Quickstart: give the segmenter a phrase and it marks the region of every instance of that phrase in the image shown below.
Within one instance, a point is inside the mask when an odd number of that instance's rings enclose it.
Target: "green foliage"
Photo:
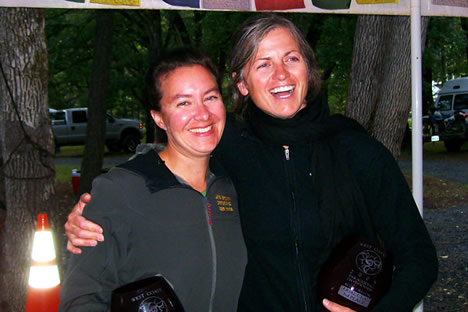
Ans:
[[[221,79],[220,84],[222,91],[223,99],[228,111],[232,110],[231,83],[230,61],[232,42],[232,35],[241,23],[246,19],[252,15],[252,13],[242,12],[215,12],[211,11],[206,13],[206,14],[201,22],[202,34],[199,48],[205,51],[214,61],[218,65],[220,77]]]
[[[88,88],[94,51],[95,17],[95,10],[73,10],[47,9],[46,14],[46,28],[48,40],[49,64],[49,106],[53,108],[87,107],[88,97]],[[141,119],[145,116],[142,106],[142,88],[144,81],[144,75],[147,67],[147,48],[143,45],[144,37],[141,30],[144,25],[136,25],[131,18],[137,19],[138,12],[121,12],[125,14],[115,14],[109,93],[107,108],[117,117],[137,118]]]
[[[148,67],[148,63],[149,59],[148,54],[149,45],[148,32],[147,27],[151,29],[146,11],[120,11],[118,10],[114,16],[114,25],[112,55],[111,66],[109,92],[109,99],[107,103],[107,108],[117,117],[135,118],[144,120],[143,97],[144,78]]]
[[[58,109],[72,107],[86,106],[88,91],[87,93],[91,66],[91,62],[93,55],[93,44],[95,20],[93,11],[85,10],[74,10],[50,9],[46,11],[46,30],[48,43],[49,65],[49,106]]]
[[[327,90],[330,109],[332,113],[344,113],[346,109],[347,95],[351,69],[354,32],[356,21],[356,15],[326,15],[323,24],[319,41],[316,50],[318,64],[325,77],[323,88]]]
[[[232,34],[242,22],[254,13],[250,12],[242,12],[154,10],[116,10],[115,15],[109,93],[107,107],[117,117],[127,117],[145,120],[143,105],[144,101],[144,83],[146,71],[149,65],[163,50],[186,45],[193,45],[205,51],[218,64],[225,103],[229,111],[231,103],[231,76],[229,68],[232,39]],[[95,10],[80,10],[46,9],[46,29],[48,37],[49,61],[49,106],[53,108],[86,107],[88,98],[88,87],[94,50]],[[323,90],[328,99],[332,112],[345,113],[352,58],[353,41],[356,19],[356,15],[318,14],[293,13],[285,15],[294,21],[305,34],[315,50],[317,60],[323,79]],[[466,18],[431,17],[423,61],[424,70],[430,72],[428,88],[431,80],[443,82],[454,77],[458,77],[468,73],[467,54],[467,33],[468,23]],[[159,33],[160,43],[158,53],[150,53],[155,32]]]
[[[457,78],[462,76],[468,74],[467,47],[468,42],[467,37],[467,30],[462,28],[462,21],[466,24],[467,18],[440,17],[431,17],[428,29],[426,46],[423,57],[423,66],[432,70],[432,80],[442,83],[450,79]]]

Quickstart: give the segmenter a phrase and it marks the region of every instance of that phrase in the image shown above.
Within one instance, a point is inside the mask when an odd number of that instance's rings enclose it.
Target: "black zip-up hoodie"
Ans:
[[[214,155],[226,169],[238,192],[242,227],[248,252],[248,261],[238,311],[262,311],[277,312],[321,311],[321,305],[316,295],[316,280],[321,267],[330,251],[321,229],[321,223],[318,210],[319,198],[313,182],[315,173],[310,166],[311,147],[307,144],[292,145],[287,148],[265,144],[257,137],[245,123],[228,120],[222,140]],[[346,164],[361,190],[375,229],[394,257],[395,272],[391,289],[373,311],[411,311],[414,305],[421,300],[436,279],[437,273],[437,259],[435,249],[417,209],[407,184],[397,164],[388,150],[381,144],[364,133],[355,131],[344,131],[333,138],[347,157]]]

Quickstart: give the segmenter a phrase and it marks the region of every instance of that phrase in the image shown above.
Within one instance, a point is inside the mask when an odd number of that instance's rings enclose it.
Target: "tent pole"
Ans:
[[[421,0],[411,0],[411,62],[412,114],[412,176],[413,196],[422,217],[423,214],[423,153],[422,124],[422,64],[421,41]],[[419,312],[423,312],[423,301],[413,310]]]

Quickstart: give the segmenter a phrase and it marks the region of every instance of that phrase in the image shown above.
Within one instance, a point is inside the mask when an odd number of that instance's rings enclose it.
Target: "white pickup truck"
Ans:
[[[85,144],[86,137],[87,117],[87,108],[72,108],[60,110],[49,109],[50,118],[51,118],[55,143],[57,147],[72,145],[81,145]],[[106,116],[105,143],[110,152],[117,152],[122,149],[128,153],[134,153],[136,148],[144,134],[142,122],[138,120],[128,119],[118,119],[107,113]]]

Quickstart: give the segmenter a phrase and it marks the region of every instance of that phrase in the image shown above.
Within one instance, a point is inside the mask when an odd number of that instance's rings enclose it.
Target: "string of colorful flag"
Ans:
[[[175,8],[188,8],[201,9],[218,10],[263,11],[286,10],[302,9],[306,7],[306,2],[310,3],[315,7],[327,10],[341,10],[349,9],[352,1],[359,5],[385,4],[398,3],[398,0],[238,0],[234,1],[230,0],[158,0],[165,4]],[[89,3],[112,5],[117,5],[140,6],[140,0],[89,0]],[[449,6],[468,7],[468,0],[431,0],[432,4],[437,5]],[[81,3],[85,3],[85,0],[66,0]]]

